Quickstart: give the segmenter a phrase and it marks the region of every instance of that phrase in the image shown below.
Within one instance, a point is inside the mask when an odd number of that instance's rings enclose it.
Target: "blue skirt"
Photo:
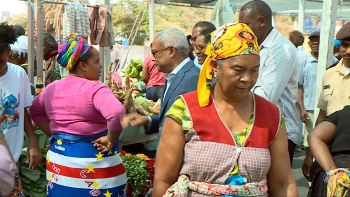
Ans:
[[[127,196],[127,183],[126,172],[119,155],[118,141],[110,152],[103,154],[96,149],[91,142],[108,133],[106,131],[94,136],[79,136],[65,133],[55,134],[51,141],[51,147],[47,154],[46,166],[47,188],[47,197],[60,197],[64,196],[81,197],[89,197],[93,196],[102,197],[120,197]]]

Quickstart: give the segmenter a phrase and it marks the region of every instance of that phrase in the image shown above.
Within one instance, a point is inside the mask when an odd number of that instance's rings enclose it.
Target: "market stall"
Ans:
[[[141,80],[142,60],[130,60],[130,64],[126,66],[123,77],[116,79],[112,73],[119,74],[112,71],[112,63],[109,65],[109,47],[115,43],[111,40],[103,44],[99,35],[92,35],[92,27],[96,27],[95,21],[91,19],[91,12],[98,14],[102,11],[109,15],[106,20],[111,20],[111,7],[105,5],[91,6],[78,3],[56,2],[37,0],[37,37],[36,44],[39,46],[43,45],[43,3],[54,3],[64,6],[64,11],[62,14],[62,21],[55,23],[59,27],[58,34],[63,38],[71,33],[76,32],[84,36],[90,38],[91,44],[98,44],[100,47],[100,51],[102,59],[101,64],[105,67],[102,80],[109,85],[117,99],[122,102],[127,113],[138,113],[144,115],[151,115],[159,113],[160,103],[156,103],[149,101],[145,98],[145,85]],[[29,170],[26,161],[28,139],[25,137],[24,147],[19,161],[20,165],[20,175],[22,179],[23,188],[24,192],[27,197],[42,197],[46,196],[47,181],[46,180],[46,147],[49,143],[48,138],[41,130],[37,129],[36,133],[38,137],[43,156],[43,162],[33,171]],[[139,182],[136,184],[129,182],[129,196],[145,195],[152,186],[154,170],[154,159],[151,159],[144,155],[140,154],[122,154],[123,162],[127,170],[127,174],[128,180],[139,178]],[[143,127],[128,127],[120,134],[120,152],[124,146],[149,142],[157,139],[157,134],[151,135],[145,135]],[[28,34],[30,46],[34,46],[34,23],[29,22]],[[29,56],[30,62],[29,74],[30,78],[36,85],[33,74],[34,62],[34,54],[30,52]],[[37,71],[37,80],[45,79],[44,75],[42,62],[38,60]],[[34,7],[33,2],[28,1],[28,13],[30,21],[34,21]],[[41,60],[43,55],[41,50],[37,51],[36,58]],[[98,31],[109,31],[106,24],[105,28]],[[136,168],[140,171],[131,170]],[[95,40],[100,38],[100,42]],[[41,82],[45,85],[45,80]],[[139,173],[136,177],[135,173]],[[128,53],[125,56],[127,59]],[[35,51],[33,49],[28,51]]]

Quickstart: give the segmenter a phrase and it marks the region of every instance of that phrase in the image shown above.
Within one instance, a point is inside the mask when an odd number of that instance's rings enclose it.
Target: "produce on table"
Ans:
[[[152,115],[159,114],[160,110],[160,101],[156,103],[150,100],[146,100],[146,85],[144,82],[140,81],[136,78],[132,78],[129,76],[125,76],[124,83],[123,87],[117,85],[115,81],[111,80],[111,75],[113,62],[108,67],[106,77],[105,84],[110,87],[113,93],[118,100],[122,102],[127,114],[136,112],[142,115],[148,116]],[[142,61],[136,62],[132,58],[131,63],[128,67],[131,65],[136,68],[142,68]]]
[[[42,148],[41,151],[43,155],[42,163],[36,168],[34,170],[30,170],[29,167],[29,163],[25,162],[27,161],[27,148],[23,148],[20,157],[19,162],[20,170],[20,178],[22,182],[22,185],[24,193],[26,197],[46,197],[47,182],[46,179],[46,167],[45,169],[46,161],[46,155],[47,151],[46,150]]]
[[[129,79],[127,76],[126,81],[125,88],[126,86],[126,92],[123,105],[127,114],[132,113],[136,113],[136,111],[132,95],[132,88],[131,88]]]
[[[146,99],[145,97],[137,96],[134,100],[135,105],[136,109],[136,111],[142,115],[146,115],[147,116],[152,115],[159,114],[160,110],[160,105],[158,105],[156,106],[154,102],[151,100]],[[146,112],[144,112],[142,114],[142,110]]]
[[[140,81],[133,84],[133,89],[137,91],[139,92],[137,93],[145,93],[146,91],[146,84],[144,82]]]
[[[132,78],[138,78],[136,79],[141,80],[142,76],[142,69],[143,61],[141,60],[136,60],[131,58],[130,60],[130,64],[127,66],[123,72],[127,74],[127,76],[131,77]]]
[[[147,164],[145,160],[149,158],[148,157],[142,154],[133,155],[122,151],[120,154],[123,164],[126,169],[126,174],[128,183],[132,188],[132,195],[133,197],[137,197],[138,195],[142,194],[142,192],[145,188],[150,186],[150,180],[148,180],[150,175],[148,171],[147,170]]]

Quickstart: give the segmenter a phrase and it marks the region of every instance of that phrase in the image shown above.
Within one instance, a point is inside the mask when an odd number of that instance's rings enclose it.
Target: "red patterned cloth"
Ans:
[[[213,196],[229,195],[232,196],[258,196],[267,194],[267,190],[266,179],[264,179],[257,183],[249,183],[245,185],[241,186],[224,185],[216,184],[209,184],[204,182],[190,181],[188,177],[184,175],[181,175],[176,183],[169,188],[164,196],[165,197],[187,197],[189,189],[196,192],[196,193]]]
[[[186,175],[194,183],[207,183],[207,186],[218,185],[215,190],[219,188],[226,188],[230,186],[224,186],[236,163],[238,163],[240,175],[244,178],[246,184],[238,188],[241,189],[258,183],[261,193],[254,193],[249,196],[267,196],[264,185],[259,185],[259,183],[263,183],[269,170],[271,162],[269,150],[269,145],[274,139],[280,128],[281,115],[278,107],[261,97],[254,95],[254,118],[253,125],[247,136],[248,136],[242,147],[238,147],[231,132],[221,120],[214,103],[211,98],[207,107],[199,107],[196,91],[182,95],[182,97],[185,102],[190,114],[192,121],[194,127],[185,133],[186,144],[184,150],[183,166],[180,171],[180,175]],[[176,183],[173,189],[169,188],[168,192],[173,193],[169,196],[191,196],[196,197],[203,196],[207,196],[191,186],[186,186],[188,189],[186,194],[177,193],[178,189]],[[238,189],[231,186],[232,188],[229,192],[234,192],[232,189]]]

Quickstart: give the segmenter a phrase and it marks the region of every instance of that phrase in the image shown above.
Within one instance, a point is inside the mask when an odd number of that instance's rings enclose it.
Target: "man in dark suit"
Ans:
[[[151,52],[154,57],[157,68],[160,72],[168,73],[166,76],[166,82],[161,100],[161,106],[160,113],[161,114],[149,117],[136,114],[130,114],[123,118],[122,123],[123,127],[125,128],[130,125],[135,126],[146,126],[146,134],[158,133],[158,139],[160,139],[162,127],[166,113],[179,95],[197,90],[197,84],[200,70],[193,63],[188,56],[189,46],[186,35],[178,29],[174,28],[169,28],[156,35],[151,46]]]

